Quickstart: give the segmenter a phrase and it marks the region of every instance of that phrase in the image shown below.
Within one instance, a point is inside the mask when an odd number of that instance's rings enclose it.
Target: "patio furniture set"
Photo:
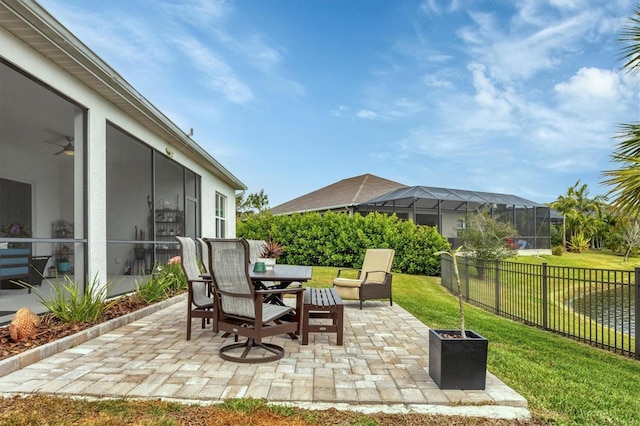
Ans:
[[[234,343],[223,345],[219,350],[220,357],[229,361],[245,363],[258,363],[275,361],[282,358],[285,352],[282,346],[264,341],[268,337],[287,333],[293,340],[302,335],[302,344],[307,346],[309,332],[335,333],[337,345],[343,345],[343,320],[344,306],[342,298],[360,300],[360,310],[365,299],[391,299],[391,268],[394,252],[389,249],[371,249],[367,251],[363,265],[356,278],[337,277],[332,288],[314,288],[301,285],[311,279],[312,270],[311,266],[285,265],[277,264],[273,269],[265,271],[254,270],[255,254],[255,242],[242,239],[221,239],[199,238],[197,243],[193,238],[177,237],[181,247],[181,264],[188,282],[187,340],[191,340],[191,322],[194,317],[202,320],[202,329],[210,322],[214,333],[221,332],[226,336],[234,336]],[[197,248],[198,242],[200,247],[200,258],[205,270],[203,274],[199,269]],[[318,323],[316,319],[329,320]],[[239,337],[245,338],[244,342],[239,342]]]

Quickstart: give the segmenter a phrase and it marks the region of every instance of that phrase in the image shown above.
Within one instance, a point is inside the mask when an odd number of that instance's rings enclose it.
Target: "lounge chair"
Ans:
[[[343,268],[338,270],[338,275],[333,281],[333,285],[342,299],[347,300],[360,300],[360,310],[365,300],[380,299],[389,299],[392,306],[392,276],[391,269],[395,252],[391,249],[368,249],[365,254],[363,264],[361,269],[349,268]],[[356,278],[350,278],[340,277],[341,273],[348,270],[356,270],[357,274]]]

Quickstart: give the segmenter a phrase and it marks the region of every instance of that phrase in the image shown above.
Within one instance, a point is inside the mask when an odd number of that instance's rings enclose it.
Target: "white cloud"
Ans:
[[[175,18],[191,24],[195,23],[196,25],[210,24],[215,21],[220,21],[231,13],[231,8],[229,2],[225,0],[191,0],[187,2],[180,1],[172,4],[158,3],[158,7],[171,19]]]
[[[504,32],[501,27],[492,16],[486,14],[470,13],[478,27],[474,29],[466,28],[460,31],[460,35],[468,44],[470,48],[470,54],[475,60],[488,66],[492,75],[506,81],[531,78],[541,71],[555,68],[560,64],[562,58],[578,49],[584,36],[597,27],[600,16],[596,11],[588,10],[565,19],[547,20],[546,24],[535,31],[524,31],[513,27],[511,32]]]
[[[176,41],[176,46],[180,48],[184,54],[192,61],[194,70],[206,77],[205,84],[209,87],[224,94],[225,97],[232,102],[240,104],[246,103],[253,99],[253,95],[249,87],[240,81],[228,65],[212,51],[195,39],[189,37],[185,37]]]
[[[570,99],[577,102],[606,102],[617,101],[623,94],[624,88],[618,74],[612,71],[595,68],[581,68],[569,81],[556,84],[554,88],[560,97],[565,100]]]
[[[333,116],[340,117],[344,115],[348,110],[348,107],[344,105],[339,105],[329,112]]]
[[[426,86],[434,88],[441,88],[452,89],[455,87],[451,81],[432,74],[427,76],[423,77],[423,81]]]
[[[474,86],[476,90],[475,100],[480,108],[490,109],[492,113],[499,117],[507,118],[510,114],[512,107],[509,100],[509,94],[506,92],[499,92],[496,88],[491,80],[485,75],[486,67],[480,64],[469,64],[469,70],[472,71]]]
[[[373,119],[377,118],[377,114],[373,111],[369,110],[359,110],[356,114],[356,115],[358,118],[367,119]]]

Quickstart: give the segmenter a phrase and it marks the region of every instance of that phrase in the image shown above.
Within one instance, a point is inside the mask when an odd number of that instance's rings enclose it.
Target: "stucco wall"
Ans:
[[[86,276],[97,277],[100,282],[106,282],[106,166],[105,162],[106,124],[109,121],[160,152],[165,152],[169,144],[151,131],[114,106],[88,87],[0,27],[0,55],[11,63],[52,87],[88,110],[87,147],[87,155],[86,164],[89,171],[87,180],[88,232],[88,258],[89,270],[84,272]],[[215,176],[183,152],[174,149],[175,153],[173,159],[202,177],[201,195],[202,233],[206,236],[213,236],[215,228],[213,219],[215,208],[215,192],[217,191],[227,196],[229,213],[227,231],[229,236],[235,236],[235,214],[234,216],[235,190]],[[58,212],[64,209],[61,205],[69,206],[74,203],[60,199],[57,192],[48,187],[55,182],[43,182],[34,187],[34,221],[37,227],[50,227],[51,221],[59,218],[46,213],[45,209]],[[6,153],[15,156],[15,170],[3,170],[3,175],[22,181],[37,181],[37,166],[32,170],[26,171],[19,166],[28,154],[23,152]],[[82,202],[77,199],[75,205],[75,218],[70,218],[79,228],[82,209]],[[77,150],[75,171],[77,176],[82,174],[82,154]],[[79,190],[82,186],[81,180],[76,186]]]

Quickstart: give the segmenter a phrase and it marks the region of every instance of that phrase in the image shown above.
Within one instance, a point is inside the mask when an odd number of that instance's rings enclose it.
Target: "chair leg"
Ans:
[[[189,307],[188,311],[187,320],[187,340],[190,340],[191,338],[191,311]]]

